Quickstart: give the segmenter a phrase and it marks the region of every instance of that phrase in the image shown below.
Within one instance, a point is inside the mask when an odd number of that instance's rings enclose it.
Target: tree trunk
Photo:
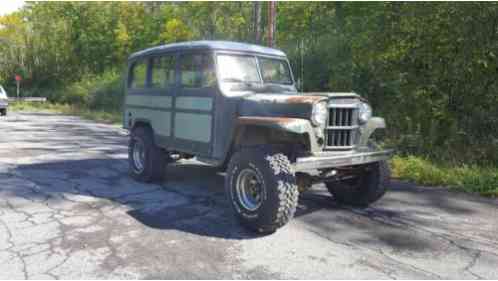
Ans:
[[[269,47],[273,47],[275,46],[276,24],[276,3],[275,1],[271,1],[267,3],[269,4],[268,14],[268,45]]]
[[[261,42],[261,11],[262,9],[261,2],[257,1],[252,5],[254,5],[253,16],[253,17],[254,39],[256,44],[260,44]]]

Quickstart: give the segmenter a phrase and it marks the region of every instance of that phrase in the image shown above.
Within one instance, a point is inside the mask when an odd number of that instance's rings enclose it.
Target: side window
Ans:
[[[136,88],[134,89],[141,88],[145,88],[146,86],[146,81],[147,65],[146,61],[141,60],[143,61],[138,61],[133,64],[131,72],[131,78],[129,84],[129,88]]]
[[[216,81],[216,76],[214,68],[213,56],[210,54],[187,54],[181,56],[180,64],[181,86],[187,88],[197,88],[210,87],[215,85]]]
[[[175,56],[171,55],[165,55],[167,56],[156,57],[152,59],[152,64],[151,83],[153,88],[167,88],[175,85]]]

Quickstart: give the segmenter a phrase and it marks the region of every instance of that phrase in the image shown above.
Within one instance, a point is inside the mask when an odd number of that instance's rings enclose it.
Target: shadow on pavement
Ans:
[[[89,196],[105,199],[123,205],[129,210],[125,212],[141,223],[149,227],[159,229],[172,229],[205,236],[229,239],[249,239],[259,237],[252,233],[248,232],[236,222],[224,194],[224,176],[218,173],[215,168],[202,165],[181,164],[169,166],[166,171],[167,182],[146,184],[134,181],[127,173],[127,161],[122,159],[85,159],[79,160],[60,161],[32,164],[20,165],[12,171],[10,177],[21,175],[22,179],[28,179],[36,184],[36,188],[26,191],[25,186],[18,188],[11,186],[2,192],[2,196],[21,197],[31,200],[46,200],[55,206],[73,195],[82,196]]]
[[[204,236],[231,239],[249,239],[258,237],[242,228],[236,221],[224,194],[224,176],[214,168],[195,164],[187,164],[173,165],[167,168],[167,181],[161,184],[145,184],[134,181],[127,175],[127,161],[123,159],[87,159],[23,165],[18,166],[13,174],[19,174],[37,184],[36,192],[19,192],[15,187],[8,190],[10,196],[21,196],[27,198],[50,198],[51,202],[65,198],[68,194],[90,196],[107,199],[127,207],[129,215],[146,226],[158,229],[172,229]],[[386,196],[374,208],[358,209],[342,206],[333,201],[326,191],[319,187],[301,196],[295,217],[298,221],[307,225],[328,238],[367,244],[380,242],[399,250],[407,250],[420,251],[432,247],[432,242],[421,239],[415,232],[407,231],[403,221],[407,215],[402,209],[388,207],[399,200],[409,200],[413,197],[425,198],[425,202],[448,213],[463,214],[472,210],[452,205],[450,201],[444,199],[444,194],[439,195],[419,193],[407,188],[402,189],[396,188],[389,194],[396,196]]]

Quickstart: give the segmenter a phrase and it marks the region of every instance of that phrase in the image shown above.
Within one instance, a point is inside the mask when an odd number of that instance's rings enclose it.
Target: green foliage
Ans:
[[[492,71],[487,71],[476,62],[483,60],[489,62],[489,55],[498,52],[498,45],[492,43],[497,33],[496,17],[498,13],[497,4],[471,3],[462,4],[454,3],[383,3],[374,17],[379,22],[378,29],[365,29],[366,37],[372,41],[368,44],[359,41],[355,60],[360,62],[363,72],[370,73],[366,79],[359,77],[355,85],[364,85],[359,92],[365,93],[373,103],[378,112],[387,118],[391,137],[401,152],[420,154],[457,163],[479,163],[496,164],[497,158],[498,109],[490,104],[496,103],[498,86],[496,78],[496,59]],[[413,145],[408,147],[398,140],[410,138]],[[362,40],[362,35],[353,40]]]
[[[393,176],[406,180],[410,180],[423,185],[442,186],[448,186],[457,190],[468,192],[473,192],[488,196],[498,197],[498,167],[487,168],[475,166],[469,166],[449,167],[446,165],[439,165],[421,157],[411,156],[401,157],[396,155],[391,162],[393,172]]]
[[[170,43],[183,41],[187,41],[192,37],[192,33],[186,25],[179,19],[174,18],[167,21],[165,25],[164,30],[160,35],[160,41],[164,43]]]
[[[85,75],[82,79],[67,86],[58,97],[57,102],[65,103],[91,109],[97,109],[120,110],[123,100],[123,79],[120,74],[115,71],[109,71],[99,75]]]

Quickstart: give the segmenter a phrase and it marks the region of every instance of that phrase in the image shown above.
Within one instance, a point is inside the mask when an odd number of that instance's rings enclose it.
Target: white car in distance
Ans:
[[[2,86],[0,84],[0,115],[4,116],[7,115],[8,101],[8,97],[6,92]]]

